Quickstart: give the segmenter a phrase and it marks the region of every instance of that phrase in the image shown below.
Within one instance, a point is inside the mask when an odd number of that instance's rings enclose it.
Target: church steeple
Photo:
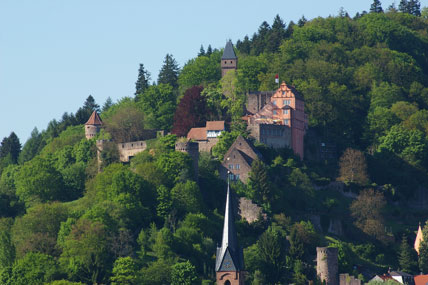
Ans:
[[[238,59],[235,53],[231,39],[226,43],[221,60],[222,77],[230,70],[236,70],[237,68],[237,61]]]
[[[228,182],[226,202],[224,222],[222,242],[222,246],[217,248],[215,272],[217,276],[217,284],[224,284],[239,285],[244,284],[244,279],[243,272],[244,268],[243,251],[238,245],[234,217],[233,204],[231,198],[231,194],[230,187]]]

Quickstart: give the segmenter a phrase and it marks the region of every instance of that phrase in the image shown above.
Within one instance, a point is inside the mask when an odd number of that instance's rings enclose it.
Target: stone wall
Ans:
[[[175,144],[175,150],[178,151],[186,153],[192,158],[192,162],[194,173],[194,177],[197,182],[198,176],[198,172],[199,152],[199,144],[195,142],[191,142],[189,141],[187,142],[179,142]]]
[[[280,148],[291,147],[291,128],[285,125],[265,124],[259,124],[255,123],[248,125],[248,130],[250,131],[250,135],[258,141],[270,147],[276,148]]]
[[[141,152],[147,149],[147,145],[145,141],[134,141],[136,142],[131,142],[121,143],[117,144],[120,158],[121,163],[122,162],[129,162],[132,157]]]
[[[215,283],[218,285],[230,284],[231,285],[244,285],[244,283],[245,277],[243,272],[230,271],[228,272],[217,272],[216,275],[217,282]],[[226,283],[229,282],[231,283]]]
[[[268,103],[269,103],[271,98],[275,92],[276,91],[267,91],[263,92],[251,92],[247,94],[247,103],[246,108],[250,113],[254,114],[258,112],[261,109]]]
[[[242,196],[239,200],[239,215],[249,223],[251,224],[252,223],[259,220],[260,217],[263,216],[262,212],[262,208],[260,207],[249,199]]]
[[[361,280],[358,279],[353,276],[350,276],[350,275],[346,273],[347,274],[341,274],[339,275],[340,285],[361,285]]]
[[[218,143],[219,139],[217,138],[209,138],[208,140],[204,141],[197,141],[197,142],[199,145],[199,152],[207,152],[211,153],[212,147],[216,145]]]

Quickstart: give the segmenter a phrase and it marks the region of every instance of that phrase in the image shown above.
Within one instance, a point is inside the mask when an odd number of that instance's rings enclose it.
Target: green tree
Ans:
[[[70,233],[65,239],[62,253],[59,260],[60,264],[67,274],[70,280],[75,281],[81,281],[89,283],[105,283],[112,264],[112,255],[110,251],[109,236],[107,229],[101,222],[94,222],[84,219],[79,219],[75,225],[73,225]]]
[[[3,139],[0,146],[0,159],[2,159],[10,155],[12,162],[16,164],[18,162],[18,158],[21,151],[21,145],[19,139],[16,134],[13,132],[7,137],[3,138]]]
[[[202,197],[197,183],[193,181],[188,180],[184,183],[178,183],[172,188],[171,193],[174,208],[177,209],[178,213],[182,215],[185,213],[196,213],[201,211],[203,207],[202,202]]]
[[[27,285],[25,284],[34,285],[43,284],[51,281],[58,277],[60,273],[57,263],[53,257],[45,254],[40,253],[36,253],[30,252],[21,259],[17,260],[12,269],[12,274],[11,279],[13,284],[20,285]]]
[[[140,273],[139,283],[143,285],[158,285],[171,284],[171,263],[165,260],[161,259],[152,263],[147,267],[143,268]]]
[[[43,140],[41,132],[40,134],[38,130],[36,127],[32,130],[30,138],[26,141],[26,142],[23,147],[18,159],[19,163],[22,164],[36,156],[41,150],[45,144]]]
[[[112,116],[105,119],[104,121],[107,132],[109,132],[115,142],[126,142],[139,140],[143,138],[142,130],[143,130],[145,125],[144,122],[145,118],[144,113],[131,102],[127,102],[119,105]]]
[[[174,114],[176,106],[176,98],[173,92],[173,88],[170,84],[159,83],[158,85],[154,85],[150,86],[146,91],[141,94],[137,95],[137,100],[138,104],[141,108],[145,115],[146,127],[156,129],[170,130],[172,126]]]
[[[252,194],[250,198],[254,199],[258,203],[269,205],[272,201],[273,196],[272,190],[272,186],[270,182],[271,181],[268,174],[268,169],[266,165],[262,161],[258,160],[254,160],[251,167],[251,171],[249,175],[248,182],[248,188]]]
[[[105,112],[106,111],[114,104],[110,96],[106,98],[106,100],[102,107],[102,112]]]
[[[168,152],[160,154],[155,163],[156,167],[162,171],[166,178],[166,181],[163,183],[171,186],[180,181],[184,181],[192,176],[192,161],[189,155],[185,153],[181,152],[174,151],[172,152]]]
[[[157,208],[157,215],[165,219],[168,217],[172,209],[173,203],[171,195],[170,189],[169,189],[163,185],[162,185],[157,188],[157,199],[158,203]]]
[[[164,227],[157,232],[154,244],[153,245],[153,250],[157,257],[160,259],[166,260],[172,257],[173,257],[174,253],[172,252],[172,248],[174,240],[174,238],[170,230],[169,229]]]
[[[171,284],[174,285],[190,285],[195,284],[198,279],[195,266],[190,263],[190,261],[184,261],[186,262],[181,262],[177,263],[171,267]]]
[[[63,183],[61,174],[55,169],[50,161],[39,156],[25,163],[21,168],[15,179],[16,189],[16,193],[20,199],[28,206],[38,202],[45,202],[59,200],[61,200],[65,197],[62,191]]]
[[[136,82],[136,90],[135,95],[142,94],[149,86],[150,77],[150,73],[146,70],[144,69],[144,65],[142,64],[141,63],[138,72],[138,78]]]
[[[12,220],[10,219],[3,218],[1,219],[0,220],[0,271],[5,268],[12,266],[15,259],[15,247],[12,241],[11,232]]]
[[[382,13],[383,11],[381,4],[382,3],[378,0],[374,0],[372,4],[371,3],[370,12],[373,13]]]
[[[113,285],[131,285],[138,284],[137,281],[137,265],[135,261],[130,257],[120,257],[115,261],[112,272],[112,276],[110,277],[111,283]]]
[[[260,260],[260,270],[263,275],[265,280],[267,284],[273,284],[284,283],[287,277],[286,256],[287,251],[285,235],[278,229],[271,226],[261,235],[257,242],[257,252],[259,256]]]
[[[178,75],[180,70],[178,65],[176,61],[171,54],[166,54],[163,64],[158,76],[158,84],[168,84],[174,88],[175,90],[178,86]]]
[[[400,267],[400,269],[406,272],[411,273],[416,273],[417,269],[417,254],[415,250],[411,247],[409,245],[407,239],[407,237],[403,233],[402,240],[398,254],[398,259]]]

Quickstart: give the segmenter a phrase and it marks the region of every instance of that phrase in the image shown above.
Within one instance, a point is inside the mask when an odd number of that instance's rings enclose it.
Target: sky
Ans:
[[[298,1],[284,0],[225,0],[215,1],[193,0],[167,0],[161,1],[130,0],[0,0],[0,140],[14,131],[23,143],[29,138],[34,126],[43,131],[52,119],[60,120],[64,112],[75,113],[89,95],[93,96],[98,104],[102,105],[109,96],[115,102],[121,98],[134,95],[137,76],[140,62],[152,75],[152,80],[156,80],[166,54],[172,54],[181,67],[190,59],[196,56],[202,44],[206,48],[210,43],[213,48],[223,48],[228,38],[234,42],[256,32],[263,20],[271,24],[277,13],[287,23],[292,19],[295,23],[304,15],[307,19],[337,15],[342,6],[350,15],[369,9],[373,0],[302,0]],[[390,0],[382,2],[384,10],[391,4]],[[421,0],[421,6],[428,6],[428,0]]]

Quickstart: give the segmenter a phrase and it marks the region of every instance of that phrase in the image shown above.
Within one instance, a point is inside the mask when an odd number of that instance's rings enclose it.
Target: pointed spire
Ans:
[[[229,40],[226,44],[222,57],[222,60],[226,60],[233,59],[231,60],[237,59],[237,57],[234,51],[233,45],[231,40]]]
[[[94,110],[87,122],[86,121],[85,125],[102,125],[103,123],[97,112],[97,111]]]
[[[233,203],[231,197],[231,193],[229,180],[228,178],[227,193],[225,211],[223,231],[222,244],[220,248],[217,248],[216,263],[216,271],[223,271],[227,268],[236,271],[242,270],[244,266],[242,250],[238,245],[234,218]],[[230,263],[224,267],[222,263]]]
[[[420,245],[423,240],[423,234],[420,222],[419,221],[419,225],[417,234],[414,245],[414,248],[418,254],[419,256],[419,249]]]

